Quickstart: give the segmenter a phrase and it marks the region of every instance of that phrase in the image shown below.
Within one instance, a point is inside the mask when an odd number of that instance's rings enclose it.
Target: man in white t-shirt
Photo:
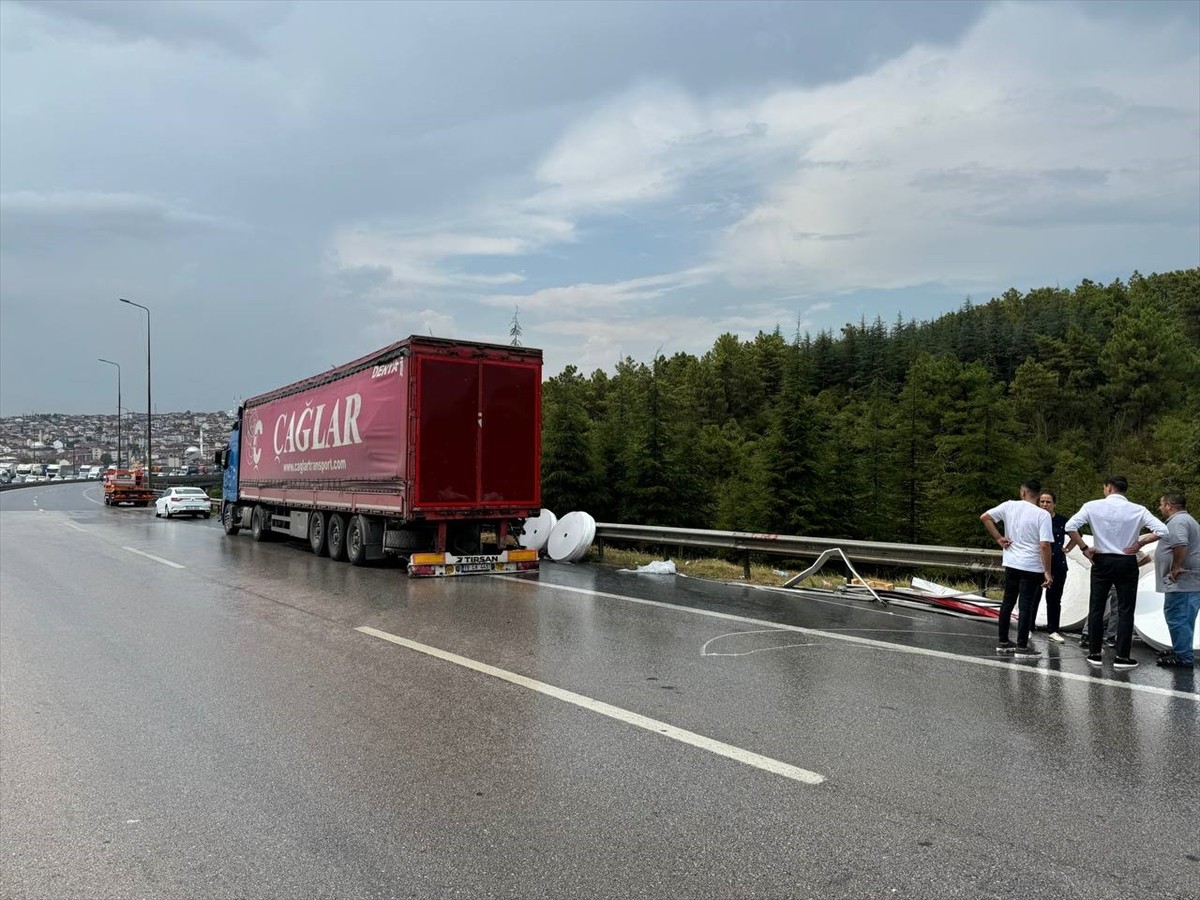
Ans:
[[[1028,642],[1037,601],[1043,588],[1048,588],[1052,583],[1051,546],[1053,539],[1052,519],[1049,513],[1037,505],[1041,484],[1034,479],[1021,484],[1019,500],[1006,501],[982,514],[980,518],[984,526],[1003,550],[1005,577],[1003,598],[1000,610],[998,653],[1010,653],[1019,658],[1036,658],[1039,654]],[[1017,641],[1015,645],[1009,640],[1010,621],[1014,607],[1018,609]],[[996,523],[1004,523],[1004,535],[1000,533]]]

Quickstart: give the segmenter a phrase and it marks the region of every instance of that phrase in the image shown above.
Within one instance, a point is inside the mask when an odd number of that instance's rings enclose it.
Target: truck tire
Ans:
[[[308,540],[313,553],[319,557],[329,555],[329,550],[327,540],[327,518],[325,513],[321,511],[313,511],[309,517]]]
[[[240,523],[239,525],[240,514],[235,504],[231,503],[223,503],[220,516],[223,527],[226,534],[232,536],[237,535],[240,530]]]
[[[269,539],[270,533],[269,516],[266,508],[261,505],[256,505],[253,510],[251,521],[251,529],[252,539],[257,542],[262,542]]]
[[[368,528],[365,519],[362,515],[355,515],[350,518],[347,526],[345,543],[346,547],[346,558],[353,566],[362,566],[367,564],[367,542]]]
[[[330,558],[339,561],[344,561],[346,557],[346,517],[339,513],[329,513],[327,520],[327,546]]]

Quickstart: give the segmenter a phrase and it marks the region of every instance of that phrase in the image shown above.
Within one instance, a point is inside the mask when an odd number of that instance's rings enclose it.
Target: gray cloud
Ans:
[[[262,38],[268,31],[286,18],[292,5],[289,0],[112,0],[15,0],[20,4],[65,28],[93,29],[117,41],[132,42],[151,40],[167,46],[188,49],[212,49],[236,57],[255,58],[264,54]]]
[[[204,215],[154,197],[127,193],[75,192],[39,193],[30,190],[0,194],[0,224],[5,234],[5,244],[10,248],[32,244],[42,245],[55,239],[84,238],[90,241],[130,238],[145,240],[169,239],[229,227],[228,223],[216,217]]]
[[[967,165],[947,169],[920,171],[907,182],[918,190],[964,192],[976,195],[1006,195],[1018,191],[1027,191],[1050,185],[1059,185],[1067,187],[1091,187],[1104,184],[1110,177],[1110,171],[1100,169],[1070,168],[1031,171],[1023,169]]]
[[[504,342],[513,306],[520,306],[526,344],[544,347],[550,373],[569,361],[603,365],[624,355],[703,350],[721,330],[793,329],[800,309],[814,329],[881,314],[889,322],[917,296],[926,315],[995,289],[1196,264],[1196,12],[1194,4],[713,3],[608,3],[0,3],[0,318],[0,409],[97,409],[109,399],[95,384],[96,355],[134,363],[144,351],[134,312],[115,303],[122,295],[154,307],[155,334],[190,336],[156,359],[155,396],[164,408],[227,408],[234,399],[296,379],[416,331]],[[48,339],[57,363],[45,372]]]

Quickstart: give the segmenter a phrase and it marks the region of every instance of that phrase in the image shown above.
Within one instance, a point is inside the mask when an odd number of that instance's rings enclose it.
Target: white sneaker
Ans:
[[[1049,640],[1058,643],[1064,643],[1066,639],[1065,636],[1058,632],[1053,632],[1047,636]]]

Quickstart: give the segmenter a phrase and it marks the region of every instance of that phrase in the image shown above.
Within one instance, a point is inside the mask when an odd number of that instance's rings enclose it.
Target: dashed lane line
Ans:
[[[359,626],[357,631],[513,684],[582,708],[765,771],[806,784],[815,785],[825,781],[825,777],[817,773],[734,746],[579,694],[468,658],[367,626]]]
[[[176,569],[183,569],[185,566],[165,559],[135,548],[126,546],[122,549]]]

